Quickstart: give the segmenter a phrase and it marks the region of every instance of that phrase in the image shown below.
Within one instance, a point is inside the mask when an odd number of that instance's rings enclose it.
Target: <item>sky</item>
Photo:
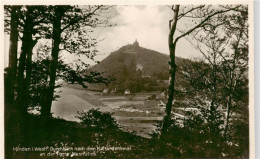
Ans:
[[[168,45],[169,21],[172,17],[172,13],[170,9],[166,6],[147,5],[145,6],[116,6],[116,10],[118,11],[118,15],[111,19],[111,22],[117,23],[117,26],[109,29],[105,28],[101,29],[98,34],[100,38],[105,38],[98,46],[100,53],[99,59],[106,57],[111,51],[114,51],[127,44],[132,44],[136,39],[139,43],[141,45],[139,46],[158,51],[165,54],[169,54]],[[176,55],[180,57],[187,58],[191,58],[199,56],[199,54],[192,46],[189,42],[184,39],[179,41],[176,50]]]
[[[170,20],[172,16],[172,11],[166,6],[151,5],[122,6],[122,5],[115,6],[117,14],[110,19],[110,23],[117,25],[113,27],[103,27],[95,29],[95,34],[96,38],[103,41],[98,43],[97,48],[99,50],[98,54],[95,58],[95,60],[100,61],[109,55],[113,51],[115,51],[121,47],[128,44],[132,44],[136,40],[138,41],[140,46],[145,48],[154,50],[165,54],[169,54],[168,45],[169,19]],[[180,39],[178,43],[176,49],[176,56],[187,58],[192,58],[200,56],[200,55],[192,46],[189,42],[184,39]],[[5,67],[8,63],[9,37],[7,34],[5,37],[5,55]],[[69,59],[67,60],[72,62],[73,56],[68,54],[64,54],[64,59]],[[95,62],[88,61],[92,64]],[[180,23],[179,27],[183,26]]]

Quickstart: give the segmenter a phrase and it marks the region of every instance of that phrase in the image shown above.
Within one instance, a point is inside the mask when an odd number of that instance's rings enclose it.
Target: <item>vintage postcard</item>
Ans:
[[[37,1],[23,1],[17,2],[4,0],[1,4],[1,42],[2,47],[1,64],[2,85],[1,89],[2,119],[1,130],[2,134],[1,157],[6,159],[91,158],[136,158],[140,159],[151,158],[173,159],[178,158],[255,158],[254,115],[254,62],[253,1],[168,1],[121,1],[117,0],[105,1]]]

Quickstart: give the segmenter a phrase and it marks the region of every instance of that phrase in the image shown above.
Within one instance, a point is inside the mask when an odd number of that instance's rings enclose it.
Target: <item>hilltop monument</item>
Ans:
[[[139,41],[138,43],[137,38],[133,44],[133,47],[136,48],[140,47],[139,46]]]
[[[139,41],[138,43],[137,38],[134,43],[127,46],[127,48],[125,52],[126,53],[136,53],[136,51],[139,47]]]

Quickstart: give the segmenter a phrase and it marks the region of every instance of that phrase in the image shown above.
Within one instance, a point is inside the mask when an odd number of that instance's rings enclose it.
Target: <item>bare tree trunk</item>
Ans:
[[[239,51],[239,45],[242,37],[243,31],[243,29],[241,29],[238,36],[238,40],[237,41],[235,46],[234,44],[234,57],[232,63],[232,67],[230,71],[230,83],[228,93],[229,93],[228,98],[227,111],[227,115],[226,124],[224,130],[224,137],[226,141],[227,139],[227,134],[229,126],[230,117],[232,105],[233,96],[234,90],[233,92],[235,85],[234,87],[235,80],[234,82],[235,71],[237,67],[236,62],[237,64],[237,58]],[[243,28],[242,26],[241,28]]]
[[[31,15],[32,15],[33,9],[32,7],[27,7],[28,10],[25,17],[23,32],[21,52],[19,60],[18,69],[18,73],[16,81],[17,85],[17,97],[15,101],[15,106],[17,111],[18,111],[17,115],[19,115],[17,117],[19,121],[19,130],[20,134],[17,136],[20,137],[20,143],[22,144],[26,143],[27,139],[23,136],[26,132],[25,131],[26,129],[25,124],[24,126],[27,117],[27,113],[28,103],[27,104],[28,98],[27,94],[28,96],[29,89],[26,85],[25,74],[25,70],[29,69],[28,68],[26,59],[31,58],[34,45],[32,37],[33,35],[33,19]],[[30,73],[26,71],[26,76]]]
[[[230,117],[231,107],[232,98],[230,94],[228,101],[227,108],[227,113],[226,124],[224,130],[224,137],[226,141],[227,139],[227,132],[228,130]]]
[[[18,36],[19,32],[17,28],[18,28],[19,14],[18,12],[20,8],[19,6],[12,6],[11,9],[11,15],[10,32],[10,36],[9,57],[9,62],[8,66],[7,75],[4,82],[5,87],[4,88],[4,97],[5,101],[4,108],[4,128],[5,134],[4,132],[5,144],[5,154],[13,154],[12,150],[11,150],[6,147],[12,147],[13,143],[14,142],[7,139],[11,139],[14,134],[13,130],[15,127],[17,139],[18,137],[19,139],[20,130],[18,126],[17,125],[13,126],[8,125],[13,124],[13,120],[16,115],[16,110],[14,106],[15,94],[16,73],[17,71],[17,60],[18,40]],[[7,158],[10,156],[6,156]]]
[[[29,48],[27,53],[26,62],[26,77],[24,81],[24,103],[27,107],[28,103],[29,99],[30,99],[29,92],[31,81],[32,65],[32,59],[33,49],[37,42],[37,40],[30,39],[30,43]]]
[[[230,82],[229,89],[229,93],[227,107],[227,113],[226,122],[224,130],[224,137],[226,141],[227,139],[227,133],[229,125],[230,117],[231,110],[232,104],[232,98],[233,90],[232,92],[233,86],[233,80],[234,74],[233,76],[233,71],[230,72],[231,75],[230,80],[231,80]]]
[[[18,13],[17,13],[20,7],[18,6],[12,6],[11,13],[11,20],[10,29],[11,27],[10,34],[10,39],[9,58],[9,63],[8,67],[7,78],[5,82],[6,83],[5,92],[5,102],[12,105],[14,102],[14,91],[16,78],[17,64],[17,57],[18,39],[18,19],[19,21]]]
[[[54,93],[56,76],[56,72],[57,68],[59,51],[60,51],[59,46],[61,42],[61,25],[62,9],[61,7],[57,7],[56,9],[55,7],[55,16],[53,24],[53,42],[52,53],[51,55],[52,57],[49,70],[49,83],[46,94],[43,107],[41,113],[42,117],[46,118],[51,117],[51,107]]]
[[[30,13],[30,8],[28,8],[28,14],[27,14],[24,28],[23,32],[22,43],[21,54],[20,54],[18,70],[17,85],[17,94],[16,105],[21,111],[21,113],[26,114],[27,112],[26,99],[27,101],[26,92],[27,90],[26,86],[24,73],[27,68],[26,57],[30,56],[32,55],[33,45],[32,33],[33,29],[33,23],[32,25],[33,20],[30,16],[29,11]]]
[[[169,70],[170,76],[170,80],[169,78],[170,84],[168,90],[168,100],[166,106],[166,115],[164,118],[162,130],[162,134],[164,134],[167,130],[169,126],[169,122],[171,117],[172,106],[174,98],[174,92],[175,78],[176,70],[175,55],[176,41],[173,40],[173,37],[176,30],[176,27],[178,19],[179,5],[175,5],[173,9],[174,13],[173,18],[169,23],[170,32],[168,38],[168,42],[170,54]]]

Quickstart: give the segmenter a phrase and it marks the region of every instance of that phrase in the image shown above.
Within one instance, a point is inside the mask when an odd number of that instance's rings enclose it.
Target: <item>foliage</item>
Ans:
[[[88,128],[92,128],[96,130],[101,130],[99,131],[106,129],[116,130],[120,127],[119,126],[116,120],[113,118],[111,113],[107,112],[102,112],[98,110],[100,109],[93,109],[95,108],[91,109],[87,112],[81,111],[77,113],[79,114],[75,117],[79,119],[80,119],[81,124],[86,125]]]
[[[30,96],[29,103],[28,107],[33,107],[37,106],[37,107],[41,106],[44,101],[44,96],[42,95],[46,94],[47,89],[48,85],[48,79],[50,63],[49,57],[42,52],[38,50],[38,55],[34,56],[34,60],[32,63],[32,78],[30,88]],[[66,64],[63,60],[59,60],[58,62],[57,71],[57,77],[56,81],[60,81],[62,80],[69,83],[77,83],[81,85],[82,87],[87,88],[86,83],[97,83],[95,84],[103,83],[107,84],[112,81],[113,81],[113,79],[109,77],[104,77],[103,78],[102,73],[97,72],[93,72],[87,73],[83,68],[82,70],[79,66],[77,69],[72,68],[69,64]],[[55,92],[54,97],[53,95],[53,100],[57,100],[58,97],[59,99],[59,92]],[[62,83],[60,82],[56,82],[56,84],[55,88],[57,88],[62,87]],[[43,49],[43,45],[39,48]]]
[[[190,116],[184,120],[183,127],[174,119],[170,120],[170,124],[167,132],[162,135],[160,133],[162,126],[162,122],[159,122],[157,126],[157,130],[152,133],[151,136],[152,137],[148,145],[152,148],[151,156],[159,156],[165,158],[190,158],[192,155],[192,158],[233,158],[238,156],[242,158],[247,157],[249,151],[245,151],[245,145],[238,146],[234,144],[235,140],[231,143],[227,143],[224,138],[221,134],[221,128],[217,125],[215,125],[209,120],[205,122],[205,117],[202,115],[194,115],[190,114]],[[235,134],[240,137],[245,137],[241,134]],[[242,139],[240,142],[249,140]],[[211,128],[215,127],[215,131]]]
[[[22,43],[22,47],[19,60],[17,78],[15,90],[18,94],[15,102],[17,106],[23,108],[25,113],[27,113],[27,108],[35,106],[46,107],[46,112],[48,112],[48,106],[51,106],[51,101],[59,97],[57,91],[55,94],[55,88],[62,86],[57,82],[61,79],[73,83],[78,83],[86,89],[86,83],[103,83],[107,84],[114,79],[109,77],[105,78],[101,73],[94,71],[86,73],[85,69],[90,66],[82,61],[83,57],[93,59],[97,51],[95,47],[97,43],[96,39],[92,37],[93,27],[102,26],[112,26],[108,21],[109,17],[113,14],[113,7],[111,6],[96,5],[86,6],[82,8],[78,6],[66,6],[17,6],[18,31],[19,31],[18,35]],[[58,54],[65,51],[78,56],[78,61],[73,64],[66,63]],[[8,35],[10,31],[11,11],[12,6],[5,6],[5,31]],[[56,33],[53,24],[58,21],[61,21],[61,27],[58,36]],[[59,41],[57,49],[52,48],[55,42]],[[54,14],[58,11],[61,15],[60,18],[56,18],[57,14]],[[55,51],[57,56],[53,57]],[[32,49],[36,47],[36,51]],[[17,50],[14,54],[18,54]],[[50,43],[52,39],[52,45]]]
[[[113,52],[107,57],[98,64],[93,66],[91,70],[95,71],[104,72],[104,76],[111,76],[115,78],[115,81],[111,82],[108,86],[103,86],[102,89],[107,88],[110,90],[116,89],[118,93],[123,93],[127,88],[133,93],[143,92],[162,91],[166,90],[167,86],[167,82],[169,78],[168,71],[169,71],[167,61],[168,63],[169,58],[168,56],[158,52],[141,47],[141,46],[132,53],[126,53],[128,47],[132,45],[126,45],[117,50]],[[185,60],[179,57],[175,59],[180,63]],[[93,85],[94,89],[100,87],[102,87]]]

